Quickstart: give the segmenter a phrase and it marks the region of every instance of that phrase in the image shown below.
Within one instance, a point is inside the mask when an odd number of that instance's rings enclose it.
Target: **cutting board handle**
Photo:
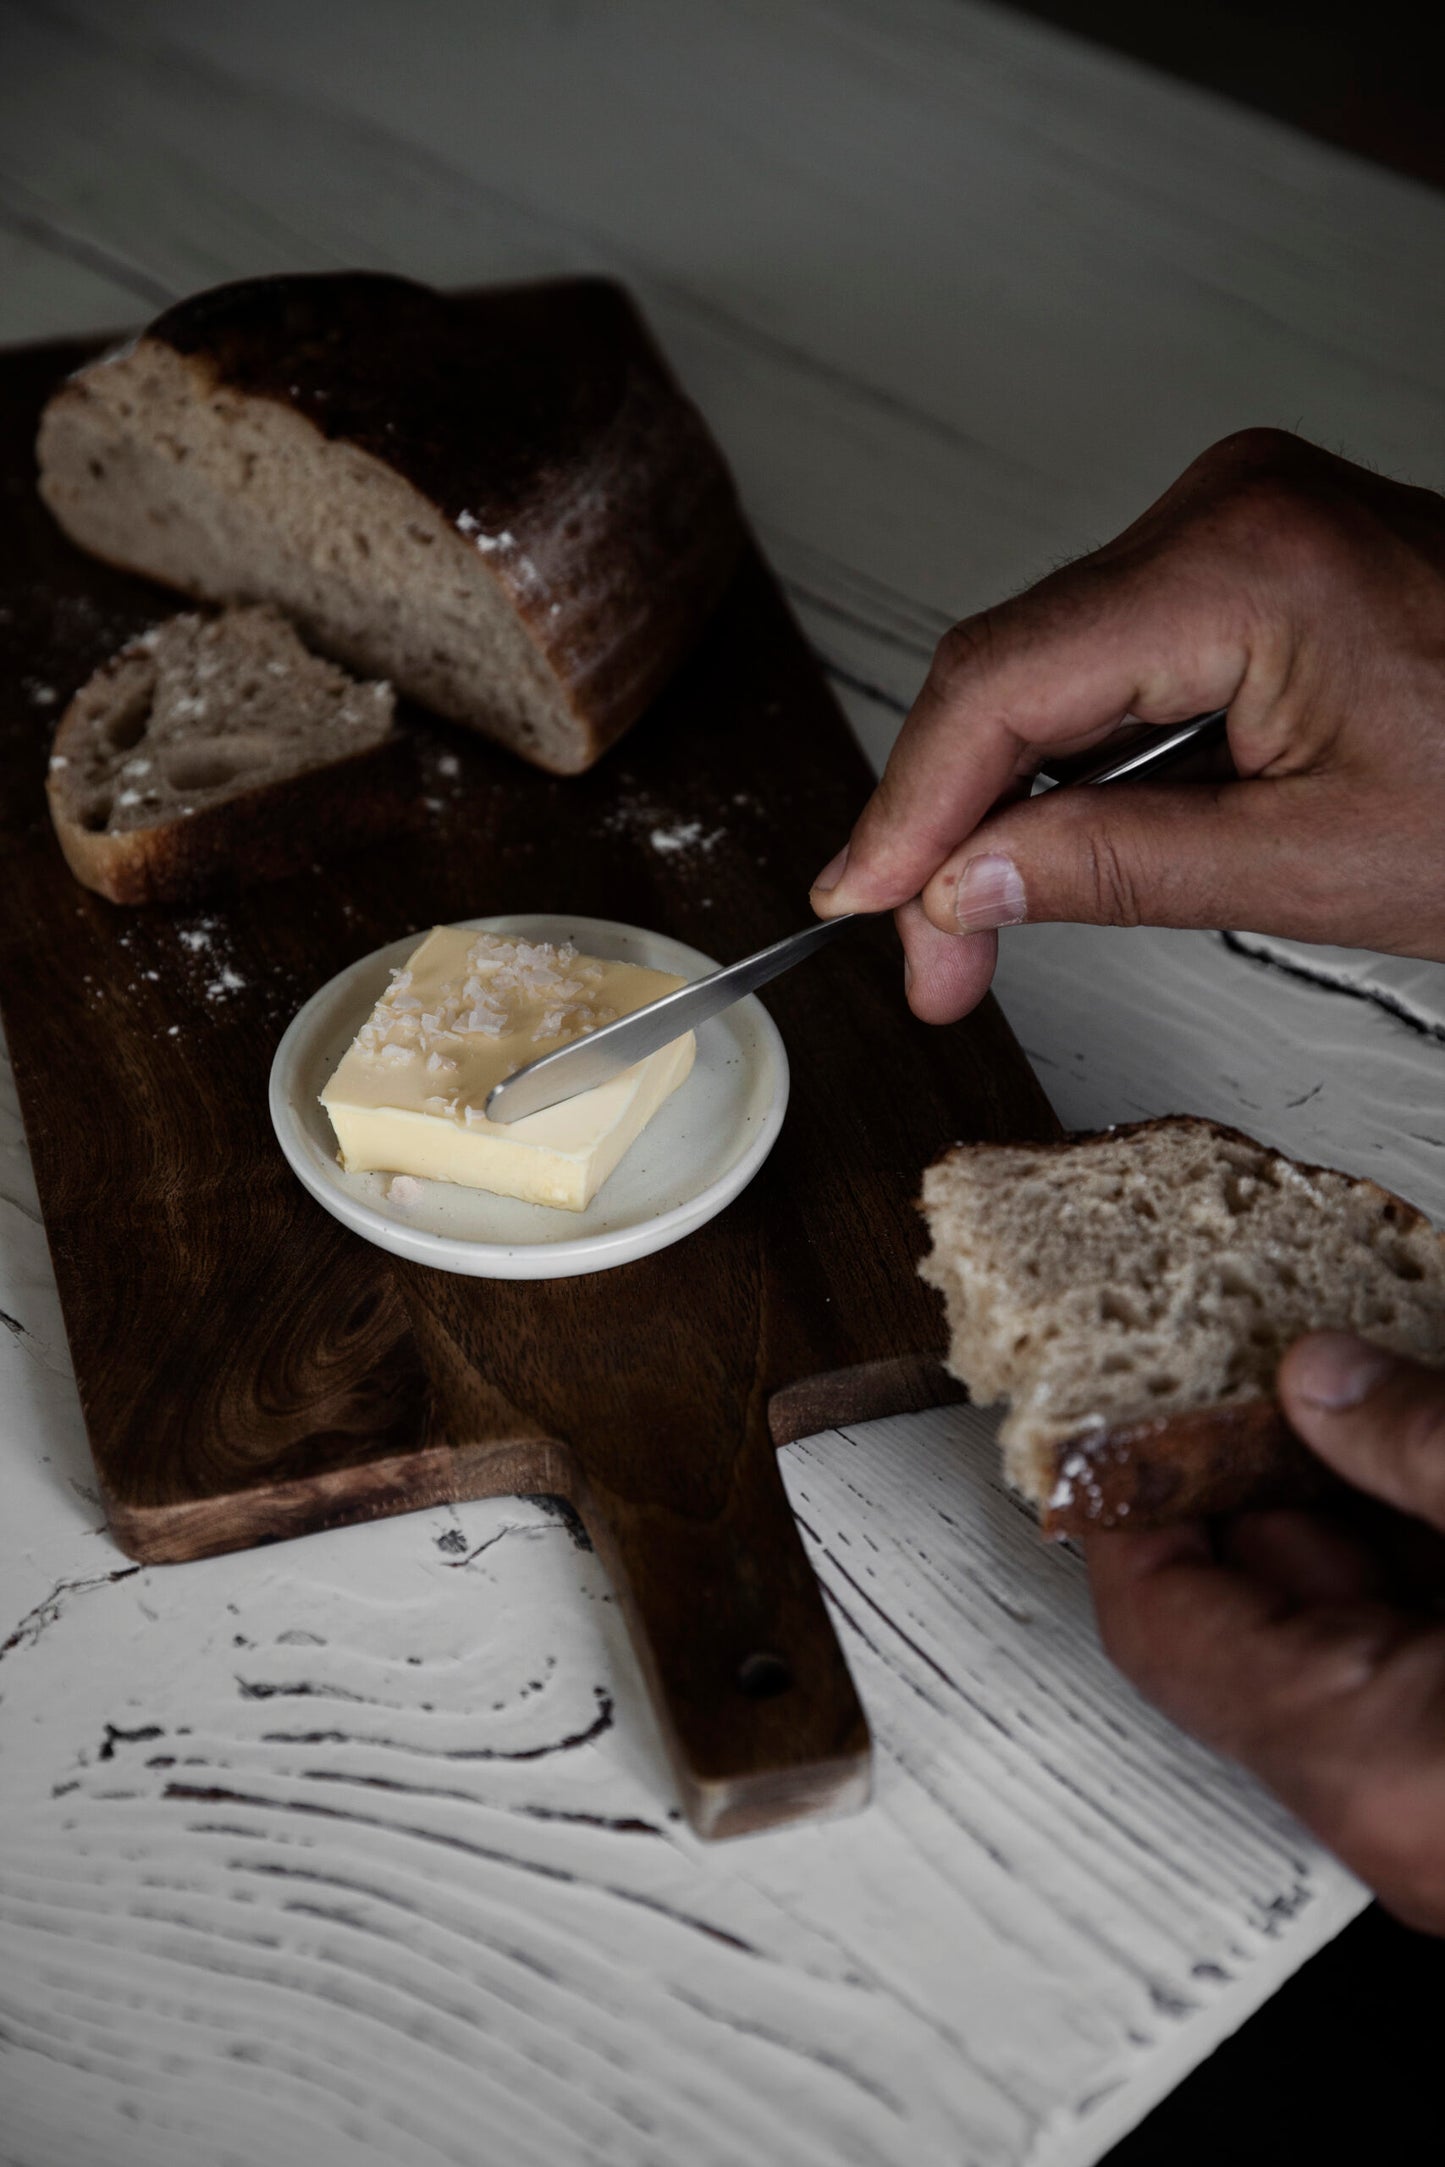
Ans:
[[[749,1270],[713,1271],[736,1296],[732,1311],[664,1254],[609,1271],[546,1282],[479,1282],[394,1264],[432,1384],[435,1453],[452,1455],[451,1473],[436,1476],[452,1496],[548,1492],[565,1497],[581,1516],[624,1609],[688,1819],[702,1837],[721,1837],[865,1805],[870,1791],[870,1743],[865,1719],[784,1489],[765,1394],[754,1373],[758,1323]],[[747,1197],[711,1235],[748,1263],[758,1246]]]
[[[593,1480],[584,1485],[577,1505],[620,1597],[672,1762],[686,1818],[703,1838],[727,1837],[801,1818],[855,1810],[866,1803],[872,1782],[867,1724],[783,1487],[773,1443],[764,1429],[738,1456],[722,1508],[700,1519],[678,1504],[624,1497]]]

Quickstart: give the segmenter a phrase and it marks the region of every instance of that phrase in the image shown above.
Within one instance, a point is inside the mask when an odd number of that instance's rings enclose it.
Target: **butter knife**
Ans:
[[[808,927],[635,1010],[521,1068],[490,1091],[484,1107],[487,1121],[507,1125],[604,1083],[701,1024],[830,943],[855,923],[860,914],[850,913]],[[1082,772],[1072,766],[1066,782],[1041,775],[1035,779],[1033,795],[1052,787],[1096,786],[1142,775],[1170,762],[1225,722],[1226,710],[1219,710],[1140,739],[1104,755]]]

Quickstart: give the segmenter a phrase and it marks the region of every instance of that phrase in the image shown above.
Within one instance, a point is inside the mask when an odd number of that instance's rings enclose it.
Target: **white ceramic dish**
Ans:
[[[701,1027],[693,1072],[658,1112],[584,1213],[533,1205],[441,1182],[421,1182],[413,1203],[392,1202],[387,1174],[346,1174],[337,1162],[335,1137],[318,1095],[388,980],[423,936],[414,932],[363,958],[322,987],[297,1014],[277,1047],[268,1088],[271,1116],[283,1153],[303,1185],[334,1217],[387,1251],[433,1267],[472,1276],[524,1279],[565,1276],[605,1269],[669,1246],[705,1223],[740,1193],[762,1164],[781,1130],[790,1087],[787,1055],[776,1026],[756,998],[747,998]],[[525,914],[464,921],[471,929],[557,942],[572,940],[584,951],[694,978],[718,967],[703,953],[666,936],[600,919]]]

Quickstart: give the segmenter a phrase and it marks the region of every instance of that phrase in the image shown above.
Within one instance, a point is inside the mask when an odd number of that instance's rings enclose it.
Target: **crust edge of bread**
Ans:
[[[1234,1126],[1206,1116],[1173,1113],[1094,1130],[1065,1131],[1059,1135],[1042,1139],[999,1139],[978,1144],[956,1143],[939,1152],[924,1175],[946,1164],[955,1152],[978,1148],[1023,1150],[1040,1157],[1092,1145],[1102,1145],[1169,1129],[1187,1129],[1206,1133],[1216,1140],[1237,1143],[1288,1163],[1303,1177],[1321,1174],[1344,1178],[1359,1189],[1372,1191],[1385,1205],[1394,1206],[1404,1227],[1433,1224],[1424,1212],[1367,1175],[1350,1174],[1344,1170],[1296,1158]],[[923,1202],[921,1191],[914,1204],[921,1210]]]
[[[59,809],[54,782],[47,783],[53,826],[67,865],[81,884],[116,905],[181,904],[208,899],[231,888],[288,877],[325,858],[414,831],[420,825],[422,810],[416,752],[411,740],[397,732],[380,743],[325,765],[245,790],[184,816],[116,833],[90,832]]]
[[[1126,1528],[1144,1531],[1242,1509],[1303,1506],[1340,1493],[1344,1485],[1292,1431],[1276,1398],[1258,1394],[1244,1400],[1081,1429],[1046,1446],[1048,1478],[1041,1500],[1031,1500],[1044,1536],[1055,1540]],[[1291,1165],[1304,1177],[1343,1171],[1296,1159],[1233,1126],[1204,1116],[1169,1114],[1101,1129],[1066,1132],[1054,1138],[1008,1140],[980,1148],[1017,1148],[1039,1157],[1170,1129],[1188,1129],[1265,1152]],[[1403,1231],[1432,1224],[1424,1212],[1368,1176],[1344,1176],[1396,1216]],[[937,1155],[927,1172],[942,1166],[967,1144],[956,1144]]]
[[[1122,1528],[1151,1530],[1189,1518],[1213,1516],[1241,1509],[1311,1504],[1339,1489],[1338,1479],[1296,1438],[1276,1400],[1263,1397],[1077,1433],[1050,1446],[1051,1475],[1048,1493],[1038,1510],[1042,1533],[1054,1539]]]

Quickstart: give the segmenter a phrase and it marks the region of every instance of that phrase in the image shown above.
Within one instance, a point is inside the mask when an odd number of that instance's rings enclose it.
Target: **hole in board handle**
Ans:
[[[746,1697],[756,1700],[770,1699],[790,1690],[794,1683],[793,1673],[785,1660],[774,1653],[758,1652],[749,1656],[740,1664],[735,1681],[737,1689]]]

